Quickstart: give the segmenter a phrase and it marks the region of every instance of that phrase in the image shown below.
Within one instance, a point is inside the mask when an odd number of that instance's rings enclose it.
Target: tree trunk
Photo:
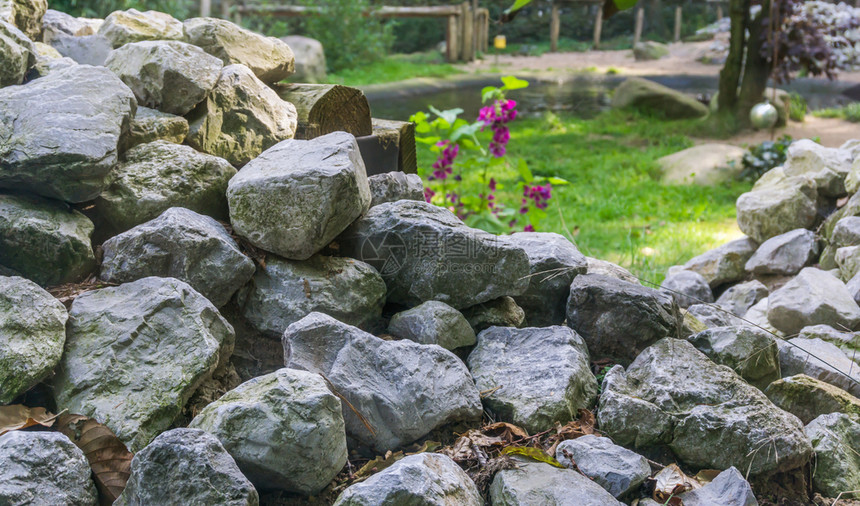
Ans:
[[[745,127],[750,125],[749,114],[752,107],[761,101],[766,89],[771,67],[771,58],[761,53],[767,28],[764,23],[770,7],[770,0],[762,0],[762,11],[750,25],[749,30],[749,38],[747,45],[746,60],[740,93],[737,106],[737,113],[740,125]]]
[[[357,137],[371,135],[372,129],[370,108],[364,93],[359,89],[338,85],[316,84],[290,84],[277,86],[276,90],[282,99],[295,105],[298,115],[298,127],[295,138],[300,139],[312,139],[336,131],[345,131]]]
[[[743,67],[744,55],[746,46],[745,37],[746,28],[749,23],[749,11],[751,0],[730,0],[729,11],[731,22],[731,28],[729,52],[724,66],[720,73],[719,90],[719,107],[718,111],[719,119],[724,122],[734,122],[736,118],[738,102],[738,88],[740,81]]]

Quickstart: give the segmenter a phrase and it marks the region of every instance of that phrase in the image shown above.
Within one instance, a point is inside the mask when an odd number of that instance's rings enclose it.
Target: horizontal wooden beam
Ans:
[[[363,15],[384,18],[429,18],[433,17],[446,18],[450,16],[458,16],[462,14],[461,6],[383,6],[364,12]],[[285,17],[296,17],[322,14],[326,11],[322,7],[310,6],[278,5],[257,5],[252,4],[238,6],[238,12],[245,14],[264,14]]]

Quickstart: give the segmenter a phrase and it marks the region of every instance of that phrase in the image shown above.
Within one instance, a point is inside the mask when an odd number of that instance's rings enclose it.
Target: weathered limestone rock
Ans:
[[[227,204],[225,194],[229,180],[236,174],[236,170],[226,161],[220,158],[198,152],[189,147],[160,140],[134,147],[125,154],[124,160],[115,168],[110,186],[96,201],[96,208],[99,215],[114,232],[119,233],[155,218],[171,207],[183,207],[205,215],[223,219],[227,216]]]
[[[292,82],[313,83],[324,83],[328,82],[327,75],[327,67],[324,49],[322,45],[318,40],[307,37],[296,35],[283,37],[280,39],[290,47],[295,56],[295,72],[291,77]]]
[[[689,270],[680,270],[667,276],[661,285],[660,291],[675,299],[681,308],[687,308],[695,304],[710,303],[714,302],[714,295],[708,282],[700,273]]]
[[[525,251],[496,236],[466,226],[449,211],[425,202],[399,201],[373,207],[345,231],[338,240],[342,254],[366,261],[378,270],[388,286],[388,301],[412,307],[428,300],[440,300],[459,310],[505,296],[517,296],[522,294],[528,287],[529,261]]]
[[[817,338],[796,337],[780,344],[779,358],[783,376],[803,374],[831,384],[845,390],[855,396],[860,396],[860,367],[843,352],[833,344]]]
[[[563,424],[578,417],[578,409],[590,409],[597,397],[598,385],[590,369],[588,350],[583,339],[568,327],[553,326],[551,327],[516,329],[505,327],[492,327],[479,334],[477,345],[470,355],[467,363],[479,391],[493,391],[483,398],[484,405],[496,414],[499,420],[509,422],[524,428],[532,434],[551,428],[556,421]],[[550,362],[555,366],[546,368]]]
[[[0,138],[7,139],[0,147],[0,187],[28,191],[69,202],[81,202],[93,199],[106,187],[108,174],[117,162],[117,145],[120,134],[127,129],[136,107],[134,95],[123,82],[107,69],[76,65],[50,74],[24,86],[0,88]]]
[[[502,506],[555,505],[600,506],[623,505],[598,484],[572,469],[560,469],[540,462],[518,462],[518,468],[503,470],[497,473],[490,488],[491,504]]]
[[[93,29],[93,24],[84,18],[77,18],[63,12],[51,9],[47,9],[42,19],[41,28],[42,36],[42,40],[49,42],[56,34],[64,34],[74,36],[82,36],[93,35],[98,31]]]
[[[463,314],[469,324],[476,333],[493,326],[504,327],[522,327],[525,320],[525,314],[522,308],[518,306],[513,298],[509,297],[503,297],[463,309]]]
[[[69,58],[82,65],[103,66],[112,50],[111,42],[105,37],[101,35],[77,36],[68,35],[63,33],[59,33],[52,36],[48,41],[49,45],[63,56]]]
[[[709,506],[713,505],[734,506],[759,506],[749,483],[744,479],[744,475],[735,467],[731,467],[721,473],[711,482],[698,489],[683,493],[678,496],[685,506]]]
[[[91,468],[83,452],[64,435],[58,432],[11,431],[0,437],[0,503],[10,505],[36,504],[41,503],[60,504],[72,506],[95,506],[99,503],[95,486],[91,478]]]
[[[0,19],[0,87],[12,85],[18,85],[22,83],[28,71],[35,65],[38,52],[34,44],[26,35],[13,25]]]
[[[241,64],[247,67],[262,81],[269,84],[278,82],[292,75],[295,70],[295,59],[292,51],[286,43],[274,37],[266,37],[246,30],[226,20],[214,18],[192,18],[183,23],[185,38],[190,43],[200,47],[208,53],[222,60],[225,65]]]
[[[816,457],[815,471],[812,477],[813,488],[828,497],[837,497],[841,492],[860,490],[860,456],[855,449],[860,448],[860,419],[841,413],[833,413],[820,416],[806,426],[806,433],[812,442]]]
[[[447,505],[468,506],[480,506],[484,503],[474,482],[451,458],[441,454],[429,453],[421,453],[403,458],[387,468],[373,475],[366,480],[348,487],[335,502],[336,506],[356,506],[374,504],[389,504],[401,506]]]
[[[617,498],[621,497],[637,489],[651,474],[651,468],[646,458],[620,446],[613,444],[609,438],[587,435],[571,440],[564,441],[556,448],[556,458],[559,462],[568,467],[575,465],[579,470]]]
[[[708,115],[708,108],[694,98],[649,80],[634,77],[627,79],[616,89],[612,99],[612,108],[630,108],[656,112],[663,115],[668,119],[700,118]]]
[[[317,255],[305,261],[291,261],[272,256],[268,257],[265,268],[258,269],[252,280],[237,296],[237,301],[249,323],[257,330],[276,339],[280,338],[288,326],[315,312],[323,313],[350,325],[367,328],[380,318],[385,299],[386,287],[384,281],[372,267],[355,259]]]
[[[669,55],[669,49],[667,45],[658,42],[650,41],[642,41],[633,46],[633,51],[634,59],[638,61],[657,60]]]
[[[0,0],[0,20],[4,21],[16,26],[20,30],[28,37],[33,40],[38,39],[42,26],[42,20],[47,10],[48,3],[47,0]]]
[[[183,117],[161,112],[157,110],[139,106],[137,112],[132,122],[129,132],[120,139],[120,150],[124,152],[138,145],[161,140],[176,144],[182,144],[189,132],[189,125],[187,120]]]
[[[753,280],[747,282],[739,283],[729,288],[717,299],[716,304],[732,314],[739,317],[744,317],[748,310],[763,299],[768,297],[769,291],[764,284],[757,280]]]
[[[686,309],[687,312],[708,328],[732,326],[742,324],[742,320],[736,318],[729,311],[713,305],[697,304]]]
[[[90,239],[94,228],[92,222],[80,212],[73,210],[63,203],[28,195],[0,194],[0,264],[12,269],[24,276],[44,286],[79,281],[94,270],[96,263]]]
[[[337,132],[310,140],[286,140],[269,149],[244,167],[230,182],[227,193],[230,209],[230,219],[235,231],[256,246],[288,259],[305,260],[321,250],[369,208],[371,197],[364,164],[354,137],[346,132]]]
[[[779,351],[776,339],[764,330],[750,326],[712,328],[693,336],[687,339],[700,351],[704,353],[716,363],[727,366],[732,369],[751,384],[763,390],[772,382],[780,378],[780,372]]]
[[[809,139],[800,139],[791,143],[786,152],[786,160],[783,166],[786,176],[809,176],[814,180],[819,194],[829,197],[839,197],[846,193],[845,181],[851,169],[852,156],[850,151],[837,148],[827,148]]]
[[[203,429],[218,438],[247,477],[261,490],[280,490],[307,495],[317,495],[340,471],[348,459],[341,400],[330,392],[325,380],[318,374],[290,369],[280,369],[273,373],[255,378],[240,385],[209,405],[191,421],[190,427]]]
[[[372,198],[370,206],[372,207],[387,202],[395,202],[399,200],[409,200],[424,201],[423,184],[420,176],[416,174],[406,174],[402,172],[388,172],[367,177]]]
[[[286,367],[306,370],[324,375],[338,392],[361,414],[374,431],[370,432],[364,422],[356,416],[352,409],[344,405],[344,419],[348,436],[381,452],[407,444],[448,423],[460,421],[473,421],[479,419],[482,411],[478,392],[468,370],[454,354],[435,345],[422,345],[408,341],[386,341],[320,313],[313,313],[288,327],[283,338]]]
[[[742,158],[748,150],[734,145],[713,143],[709,143],[691,147],[656,160],[663,170],[662,180],[667,183],[680,184],[692,184],[706,186],[718,185],[737,178],[742,170]]]
[[[218,80],[223,64],[220,60],[206,53],[198,47],[180,41],[144,41],[126,44],[110,53],[105,65],[125,82],[134,93],[140,105],[181,116],[186,114],[206,98]]]
[[[141,12],[134,9],[123,11],[116,11],[109,15],[99,29],[98,34],[109,39],[115,49],[129,43],[158,40],[183,40],[183,24],[168,14],[156,11]]]
[[[47,292],[31,281],[18,277],[0,277],[0,404],[7,404],[50,375],[59,362],[62,354],[65,340],[65,326],[68,316],[65,307]]]
[[[745,266],[746,271],[758,275],[778,274],[787,275],[797,274],[802,268],[814,262],[817,258],[819,251],[818,240],[814,232],[804,229],[799,229],[773,237],[762,243],[753,255],[747,262]]]
[[[784,337],[785,333],[773,326],[768,319],[768,312],[769,298],[765,297],[749,309],[741,321],[739,318],[734,325],[751,325],[759,327],[780,337]]]
[[[398,338],[411,340],[420,344],[435,344],[449,350],[473,345],[477,342],[475,332],[462,313],[442,302],[436,301],[428,301],[411,309],[395,314],[390,320],[388,332]]]
[[[738,225],[743,232],[760,243],[774,237],[793,230],[813,227],[818,213],[816,203],[818,194],[815,183],[809,176],[797,176],[787,178],[743,194],[737,199],[737,213]]]
[[[843,283],[833,275],[815,268],[805,268],[793,279],[781,288],[770,294],[768,298],[768,320],[778,329],[787,334],[795,334],[805,326],[823,324],[852,330],[860,326],[860,309]]]
[[[586,257],[588,274],[598,274],[613,277],[628,282],[636,284],[640,284],[640,280],[626,269],[613,263],[603,260],[590,257]]]
[[[171,425],[191,395],[202,382],[209,378],[220,363],[224,363],[232,352],[235,336],[232,328],[220,315],[213,305],[184,282],[171,278],[150,277],[118,286],[86,292],[75,299],[71,307],[65,351],[53,385],[58,408],[95,418],[109,427],[135,452],[146,446],[152,439]]]
[[[744,266],[758,248],[758,244],[747,236],[719,246],[690,260],[684,265],[685,269],[699,273],[704,277],[711,287],[715,288],[726,283],[731,283],[741,280],[745,275]]]
[[[795,415],[805,424],[809,423],[820,415],[832,413],[843,413],[860,417],[860,400],[842,389],[820,380],[808,376],[804,374],[796,374],[771,383],[764,392],[774,404],[784,410]]]
[[[835,345],[855,361],[860,361],[860,333],[856,332],[835,330],[832,326],[825,325],[815,325],[804,327],[796,337],[811,339],[817,338]]]
[[[142,506],[158,504],[215,504],[229,506],[258,506],[259,498],[256,489],[241,472],[233,459],[227,452],[217,438],[199,429],[178,428],[161,434],[133,458],[129,480],[122,494],[114,504],[118,506]]]
[[[187,283],[217,307],[225,305],[236,291],[248,282],[255,273],[255,266],[252,260],[240,252],[238,246],[222,225],[213,219],[184,208],[175,207],[167,210],[155,219],[137,226],[108,240],[103,245],[104,255],[99,278],[112,283],[124,283],[151,276],[176,278]]]
[[[587,274],[576,277],[571,286],[571,291],[567,306],[567,324],[583,337],[593,358],[610,358],[622,364],[629,364],[641,351],[664,337],[676,335],[681,318],[678,307],[673,298],[656,290],[602,275]]]

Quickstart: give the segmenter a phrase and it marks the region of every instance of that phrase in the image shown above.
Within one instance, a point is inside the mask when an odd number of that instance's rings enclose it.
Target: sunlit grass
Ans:
[[[328,78],[328,83],[356,86],[394,82],[417,77],[443,77],[464,72],[454,66],[445,62],[444,55],[437,51],[429,51],[420,53],[391,55],[371,64],[330,74]]]

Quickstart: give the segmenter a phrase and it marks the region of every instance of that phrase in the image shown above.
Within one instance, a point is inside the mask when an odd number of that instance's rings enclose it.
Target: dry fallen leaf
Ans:
[[[10,431],[17,430],[37,425],[41,425],[47,427],[51,427],[58,415],[53,415],[47,412],[45,408],[39,407],[30,408],[23,405],[11,405],[7,406],[0,406],[0,436]]]
[[[695,479],[684,474],[676,464],[671,464],[663,469],[653,478],[656,482],[653,497],[658,502],[662,504],[667,503],[674,506],[680,506],[684,504],[677,496],[685,492],[701,488],[701,484]]]
[[[495,433],[504,440],[510,443],[518,439],[523,439],[529,437],[528,433],[522,428],[512,424],[504,422],[498,422],[486,426],[481,429],[482,432],[487,433]]]

